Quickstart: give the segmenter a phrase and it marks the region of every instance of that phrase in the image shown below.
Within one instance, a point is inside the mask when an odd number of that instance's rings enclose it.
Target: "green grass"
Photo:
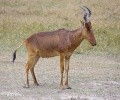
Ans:
[[[0,50],[12,50],[16,48],[21,42],[32,34],[42,31],[51,31],[56,30],[62,28],[66,28],[72,30],[76,29],[80,27],[81,27],[80,21],[83,17],[83,13],[82,9],[79,8],[79,6],[84,5],[88,6],[92,11],[92,13],[91,20],[95,36],[97,41],[97,45],[96,47],[92,47],[87,41],[83,41],[83,42],[75,51],[76,53],[87,52],[109,52],[115,54],[119,54],[120,52],[120,25],[119,21],[120,17],[120,11],[119,13],[120,8],[120,4],[119,0],[114,1],[112,0],[107,0],[103,1],[97,0],[89,0],[91,1],[83,0],[61,0],[63,1],[57,0],[18,0],[0,0]]]

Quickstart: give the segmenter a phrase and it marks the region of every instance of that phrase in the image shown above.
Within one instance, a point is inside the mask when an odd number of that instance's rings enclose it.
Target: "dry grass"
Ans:
[[[112,1],[114,0],[89,0],[91,1],[85,0],[61,0],[63,1],[57,0],[9,0],[0,0],[0,42],[1,50],[6,49],[13,49],[17,47],[23,40],[32,34],[41,31],[50,31],[55,30],[61,28],[66,28],[72,30],[81,27],[79,20],[82,19],[83,15],[83,11],[79,8],[79,6],[84,5],[88,6],[92,11],[92,15],[91,20],[96,38],[97,40],[97,46],[93,48],[85,40],[82,44],[76,51],[78,53],[85,51],[94,51],[99,52],[97,51],[104,52],[110,52],[116,54],[120,53],[120,21],[119,23],[120,15],[120,1],[118,0]]]

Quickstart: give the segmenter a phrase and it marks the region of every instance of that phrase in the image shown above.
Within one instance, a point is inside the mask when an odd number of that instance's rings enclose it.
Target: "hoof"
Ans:
[[[23,88],[29,88],[29,86],[24,85]]]
[[[63,88],[60,90],[65,90],[65,88]]]
[[[28,88],[30,87],[23,86],[23,88]]]
[[[65,90],[65,88],[60,88],[61,90]]]
[[[61,91],[62,90],[66,90],[65,89],[63,86],[60,86]]]
[[[67,87],[66,89],[73,89],[71,87]]]
[[[39,86],[39,84],[37,83],[33,83],[36,85],[34,86]]]

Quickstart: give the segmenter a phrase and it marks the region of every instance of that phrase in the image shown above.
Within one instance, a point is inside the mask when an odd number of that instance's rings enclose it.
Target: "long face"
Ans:
[[[84,36],[82,37],[89,41],[89,43],[93,46],[97,45],[96,44],[96,40],[94,36],[94,34],[92,28],[90,20],[88,23],[85,23],[85,27],[84,27],[82,35]]]
[[[83,38],[87,39],[93,47],[94,46],[96,45],[96,42],[93,32],[90,20],[91,13],[92,13],[90,9],[84,6],[80,8],[82,8],[83,9],[85,13],[84,14],[84,18],[83,16],[85,23],[84,21],[85,25],[83,27],[83,33],[82,31]]]

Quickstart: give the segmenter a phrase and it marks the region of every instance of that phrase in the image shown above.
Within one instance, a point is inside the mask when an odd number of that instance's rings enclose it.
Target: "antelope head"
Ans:
[[[84,18],[83,16],[84,20],[82,23],[83,32],[82,33],[83,38],[84,38],[89,41],[92,46],[95,46],[96,44],[96,40],[94,36],[93,29],[92,31],[92,26],[90,20],[91,13],[90,9],[84,6],[82,7],[80,7],[84,10],[85,14],[84,12]]]

